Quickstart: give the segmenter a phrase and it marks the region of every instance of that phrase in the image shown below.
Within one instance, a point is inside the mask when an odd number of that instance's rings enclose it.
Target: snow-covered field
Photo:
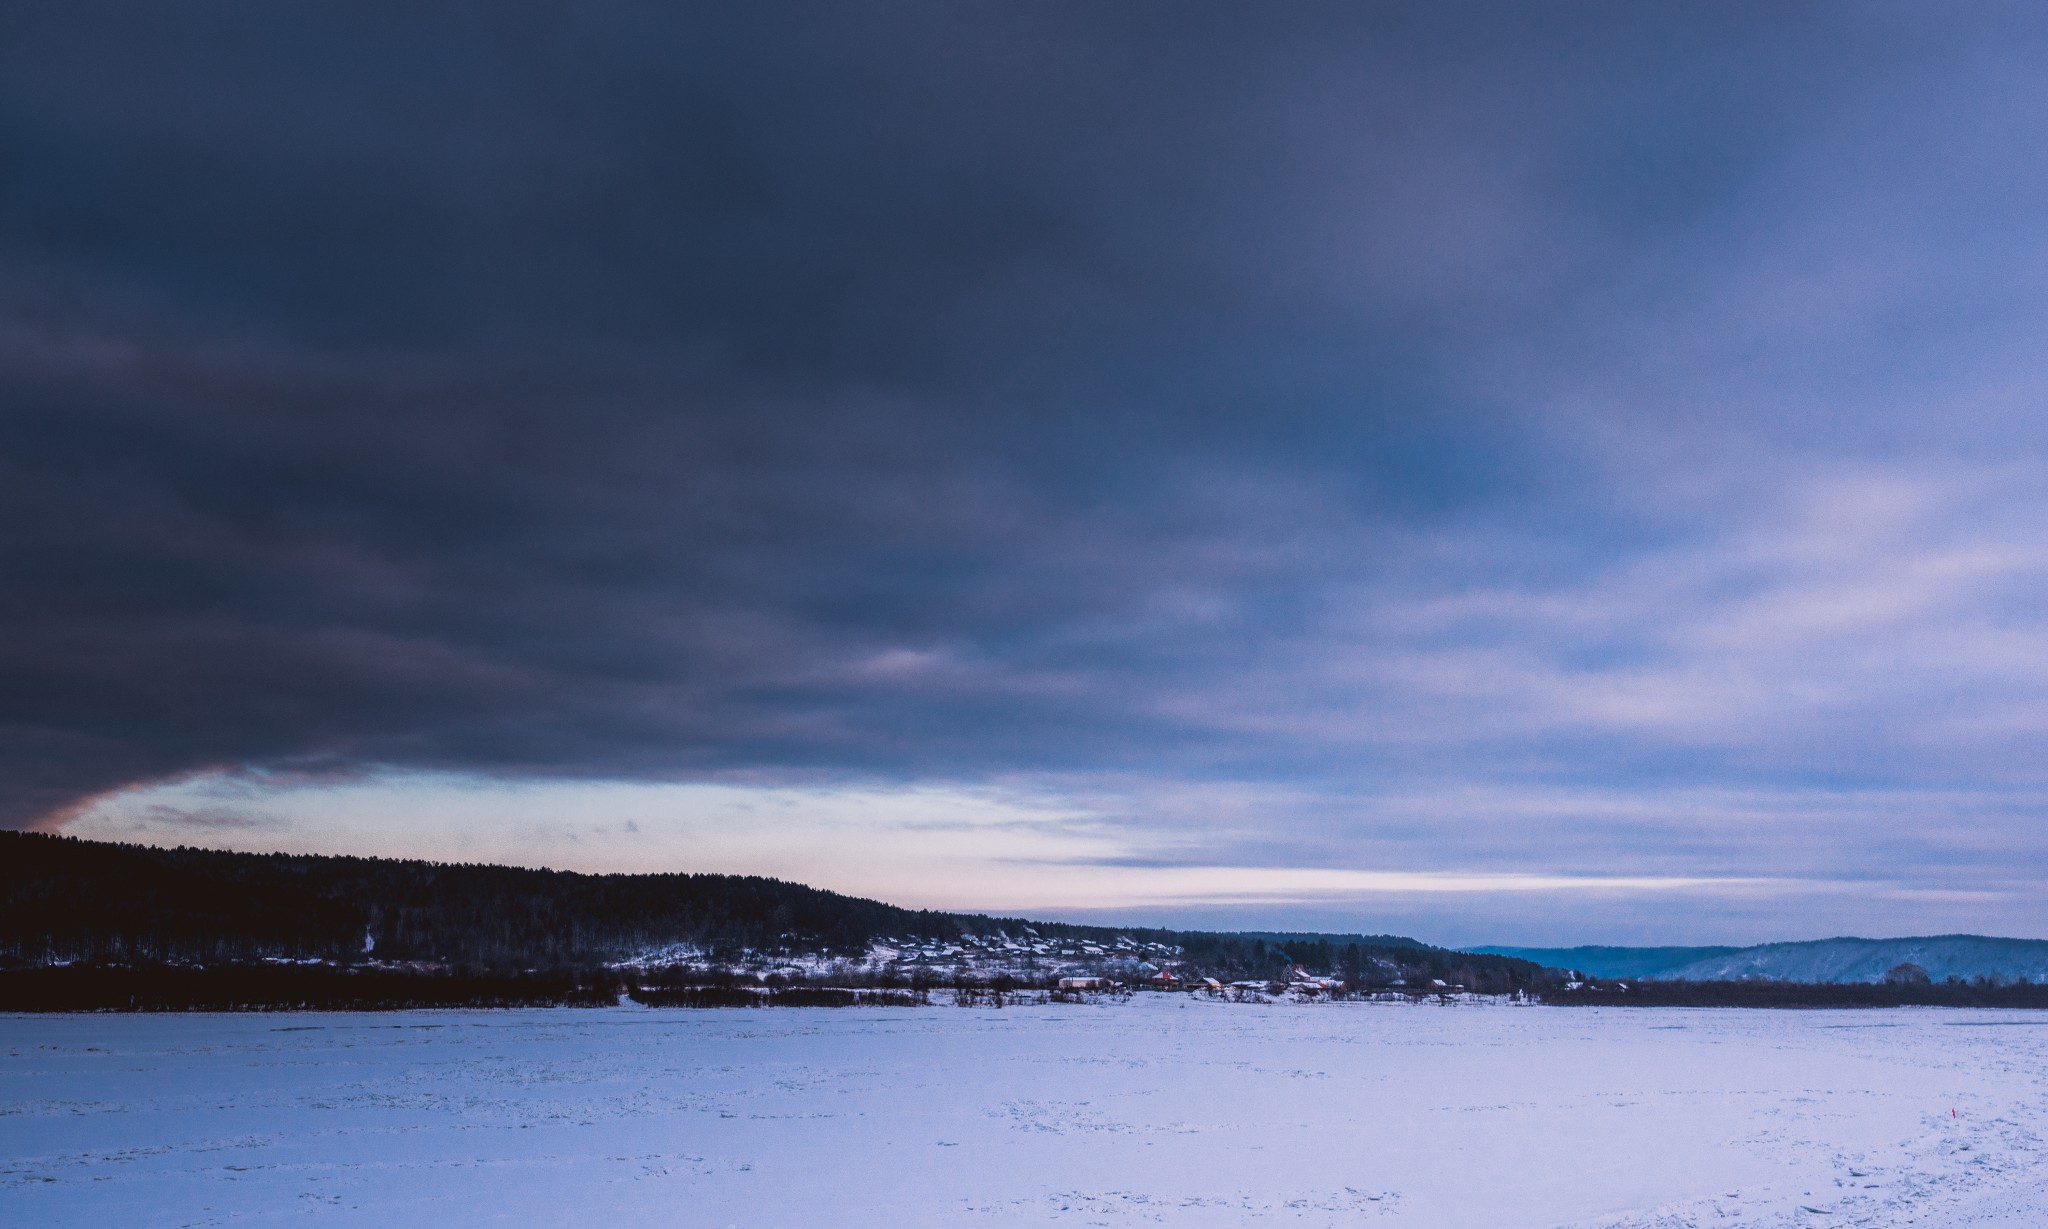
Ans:
[[[1423,1226],[2048,1225],[2048,1014],[1940,1011],[1795,1012],[1566,1009],[1483,1004],[1234,1004],[1145,995],[1127,1003],[1010,1008],[533,1011],[334,1015],[0,1017],[0,1225],[217,1225],[470,1226],[1352,1225]]]

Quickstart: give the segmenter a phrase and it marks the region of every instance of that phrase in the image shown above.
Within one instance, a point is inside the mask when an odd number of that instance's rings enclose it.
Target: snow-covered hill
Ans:
[[[1887,939],[1839,938],[1815,941],[1768,944],[1707,958],[1652,974],[1659,979],[1709,981],[1755,978],[1812,983],[1881,982],[1887,971],[1905,962],[1920,966],[1936,983],[1952,976],[1972,980],[1985,975],[2008,981],[2048,982],[2048,940],[2009,939],[1969,935]]]

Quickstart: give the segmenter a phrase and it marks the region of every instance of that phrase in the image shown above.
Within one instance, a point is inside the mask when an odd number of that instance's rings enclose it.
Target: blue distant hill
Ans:
[[[1519,957],[1554,968],[1573,969],[1595,977],[1699,981],[1760,980],[1820,984],[1877,983],[1898,965],[1917,965],[1932,981],[1994,979],[2004,982],[2048,983],[2048,940],[2003,938],[1973,935],[1945,935],[1883,939],[1847,937],[1746,947],[1617,947],[1531,948],[1496,946],[1470,948],[1471,952]]]
[[[1665,947],[1582,946],[1567,948],[1536,948],[1501,946],[1482,946],[1463,949],[1478,954],[1502,955],[1531,961],[1552,968],[1572,970],[1597,978],[1638,978],[1651,977],[1704,960],[1732,955],[1744,949],[1723,946]]]

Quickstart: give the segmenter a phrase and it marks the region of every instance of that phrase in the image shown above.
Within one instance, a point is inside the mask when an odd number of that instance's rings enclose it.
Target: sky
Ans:
[[[1158,924],[1402,932],[1445,943],[1714,942],[1968,931],[2048,938],[2048,83],[2048,17],[2027,4],[1006,4],[152,5],[84,2],[0,13],[0,825],[151,843],[773,875],[913,905]]]

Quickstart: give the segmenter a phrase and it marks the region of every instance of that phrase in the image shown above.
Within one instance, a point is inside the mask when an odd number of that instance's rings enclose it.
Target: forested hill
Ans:
[[[711,874],[589,874],[499,866],[353,857],[236,853],[189,848],[163,849],[21,833],[0,833],[0,954],[18,961],[126,959],[231,962],[270,957],[447,961],[473,965],[566,966],[614,960],[663,945],[850,952],[881,936],[948,938],[1023,926],[1019,920],[906,909],[768,878]],[[1042,931],[1100,938],[1140,932],[1048,925]]]
[[[681,945],[709,954],[771,951],[852,955],[881,940],[949,942],[1001,934],[1100,944],[1115,957],[1119,940],[1179,947],[1187,971],[1226,976],[1284,976],[1290,963],[1372,985],[1400,978],[1505,990],[1533,985],[1544,971],[1522,960],[1451,952],[1395,936],[1226,934],[1101,927],[913,910],[767,878],[705,874],[608,875],[402,860],[151,848],[22,833],[0,833],[0,962],[18,964],[141,962],[222,965],[281,958],[362,964],[412,961],[496,969],[590,968]]]

